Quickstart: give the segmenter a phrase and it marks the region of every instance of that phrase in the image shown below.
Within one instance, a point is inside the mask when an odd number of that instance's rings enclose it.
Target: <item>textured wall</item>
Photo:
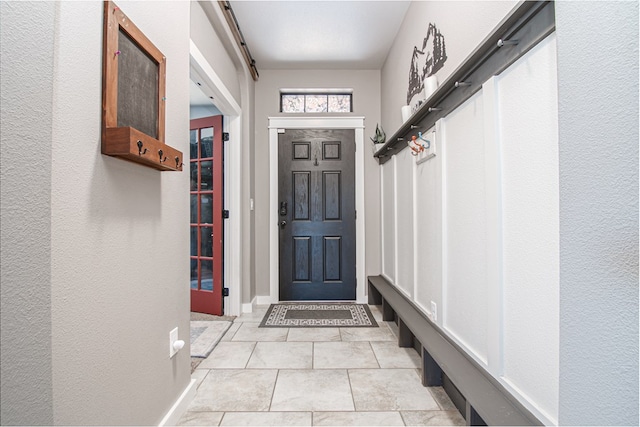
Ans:
[[[1,66],[0,71],[1,121],[0,251],[0,272],[1,276],[0,361],[0,425],[52,425],[53,419],[51,345],[51,232],[51,149],[52,127],[53,61],[55,6],[53,2],[4,2],[0,3],[1,22],[0,31]]]
[[[189,231],[188,172],[162,172],[100,154],[102,62],[102,2],[58,2],[55,47],[53,122],[51,146],[51,275],[54,420],[56,424],[150,425],[159,423],[190,382],[189,347],[168,359],[169,331],[179,326],[179,338],[189,340],[188,235]],[[189,93],[189,2],[136,2],[118,1],[119,7],[167,57],[166,104],[166,142],[184,153],[188,153]]]
[[[559,423],[569,425],[638,425],[638,225],[638,2],[556,2],[558,56],[560,171],[560,394]]]

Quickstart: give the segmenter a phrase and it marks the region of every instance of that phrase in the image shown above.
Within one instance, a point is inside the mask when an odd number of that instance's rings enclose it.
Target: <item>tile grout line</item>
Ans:
[[[439,397],[438,399],[431,390],[432,387],[424,387],[428,389],[429,393],[433,399],[436,403],[439,409],[443,411],[446,409],[441,405]]]
[[[408,425],[402,413],[402,411],[398,411],[399,414],[404,425],[406,426]]]
[[[357,408],[353,391],[353,389],[350,374],[350,370],[348,369],[346,369],[346,371],[349,383],[350,393],[352,398],[353,408],[354,408],[353,411],[355,413],[359,412],[357,409]]]
[[[269,404],[269,407],[267,412],[271,412],[271,409],[275,392],[276,387],[277,383],[279,377],[280,369],[278,369],[276,375],[272,392]]]
[[[237,329],[233,334],[233,335],[230,339],[230,341],[234,341],[235,336],[237,335],[240,330],[244,325],[244,322],[239,322],[240,324]]]
[[[254,344],[251,352],[244,365],[244,368],[241,369],[247,369],[249,362],[255,351],[257,346],[257,342],[254,342]]]
[[[375,359],[379,369],[382,369],[381,365],[374,348],[373,347],[371,343],[371,341],[368,341],[370,347]]]
[[[235,336],[239,329],[240,329],[241,325],[239,325],[236,329],[231,335],[229,338],[229,341],[232,341],[233,337]],[[234,323],[235,325],[235,320],[227,331],[228,333],[233,326]],[[225,335],[226,337],[226,332]],[[224,336],[223,337],[224,339]]]

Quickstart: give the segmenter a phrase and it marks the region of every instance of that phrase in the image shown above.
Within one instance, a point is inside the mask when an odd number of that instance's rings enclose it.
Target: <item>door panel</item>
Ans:
[[[341,172],[323,172],[323,194],[324,220],[326,221],[335,220],[333,221],[341,220],[341,191],[342,189],[340,180]]]
[[[223,198],[223,156],[222,115],[191,120],[191,136],[190,161],[191,183],[190,189],[191,205],[190,221],[191,225],[191,311],[219,315],[223,315],[223,231],[222,220]]]
[[[341,249],[342,237],[324,237],[324,282],[335,281],[341,281],[341,273],[342,269],[341,262]]]
[[[355,236],[355,137],[354,130],[287,130],[279,136],[280,275],[280,300],[354,300],[356,295]]]
[[[310,220],[310,213],[311,209],[310,204],[311,197],[310,196],[311,191],[310,188],[310,172],[306,171],[300,172],[293,172],[293,183],[294,205],[294,212],[293,219],[298,221],[305,220]]]

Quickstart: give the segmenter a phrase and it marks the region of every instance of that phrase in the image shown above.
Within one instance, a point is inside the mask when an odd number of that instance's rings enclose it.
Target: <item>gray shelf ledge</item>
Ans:
[[[484,368],[475,361],[417,308],[413,303],[398,291],[396,287],[381,276],[368,276],[368,301],[369,305],[382,305],[383,321],[398,321],[398,346],[403,347],[415,347],[418,340],[422,359],[422,381],[424,386],[443,386],[449,395],[446,382],[450,381],[453,385],[456,393],[460,393],[464,403],[463,408],[459,408],[469,425],[502,425],[519,426],[544,424],[538,419]]]

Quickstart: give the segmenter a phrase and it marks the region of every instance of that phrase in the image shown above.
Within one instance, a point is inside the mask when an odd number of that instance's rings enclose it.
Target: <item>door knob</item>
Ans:
[[[284,220],[282,220],[279,224],[281,228],[285,228],[283,227],[286,226],[287,222]]]

